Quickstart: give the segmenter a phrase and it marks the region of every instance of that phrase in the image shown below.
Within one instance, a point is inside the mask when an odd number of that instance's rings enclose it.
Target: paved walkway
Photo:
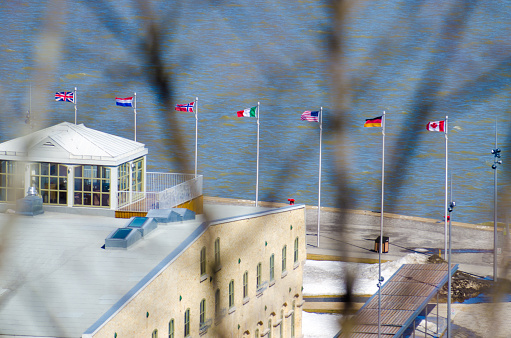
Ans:
[[[317,208],[307,206],[306,210],[307,234],[307,253],[313,255],[337,256],[347,260],[365,259],[369,262],[378,262],[378,253],[374,251],[375,241],[380,233],[380,214],[366,211],[353,211],[342,213],[332,208],[322,208],[319,247],[317,245]],[[389,252],[382,254],[382,261],[395,260],[414,252],[430,255],[437,253],[443,254],[444,248],[444,225],[443,221],[389,214],[385,214],[384,220],[383,235],[389,237]],[[452,263],[459,264],[461,270],[479,276],[484,277],[493,275],[493,229],[490,227],[453,222],[452,231]],[[501,230],[498,235],[503,237]]]
[[[339,260],[372,263],[378,263],[378,253],[374,251],[375,239],[380,235],[380,214],[368,211],[351,211],[343,213],[333,208],[322,208],[320,243],[317,247],[317,207],[306,206],[307,237],[307,255],[311,259]],[[444,221],[384,213],[384,235],[389,237],[390,246],[389,253],[382,254],[382,262],[395,260],[414,252],[430,255],[444,250]],[[459,264],[459,270],[479,276],[493,278],[493,227],[453,222],[452,247],[453,252],[451,258],[453,264]],[[452,338],[481,337],[509,337],[511,330],[511,303],[463,304],[452,304],[453,331]],[[328,309],[340,310],[343,306],[342,302],[305,302],[304,309]],[[254,205],[254,201],[205,197],[205,203],[239,204]],[[436,303],[428,314],[428,337],[437,336],[430,330],[436,330],[429,323],[436,321]],[[503,244],[503,249],[510,248],[509,237],[502,236],[502,231],[499,231],[499,243]],[[276,207],[286,205],[285,203],[259,202],[260,206]],[[439,316],[445,318],[447,313],[446,304],[439,304]],[[511,279],[509,272],[499,270],[499,278]],[[419,326],[416,331],[416,337],[424,337],[424,327]],[[445,331],[445,319],[439,322],[439,332]],[[499,255],[499,263],[503,259]],[[354,305],[361,306],[362,302]]]

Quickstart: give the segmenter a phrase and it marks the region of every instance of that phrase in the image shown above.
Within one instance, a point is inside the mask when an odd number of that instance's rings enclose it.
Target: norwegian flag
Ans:
[[[74,103],[74,92],[56,92],[55,95],[55,101],[59,101],[70,102]]]
[[[188,104],[176,104],[175,110],[178,111],[193,112],[194,103],[196,102],[192,102]]]
[[[444,132],[444,125],[445,121],[432,121],[434,122],[429,122],[426,127],[427,130],[429,131]]]

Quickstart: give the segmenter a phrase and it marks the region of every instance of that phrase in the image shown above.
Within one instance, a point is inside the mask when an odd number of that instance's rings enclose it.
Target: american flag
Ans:
[[[180,111],[193,112],[194,103],[196,102],[190,102],[192,103],[184,104],[177,104],[175,108],[176,111]]]
[[[74,103],[74,92],[56,92],[55,95],[55,101],[59,101],[70,102]]]
[[[319,122],[319,111],[304,111],[301,116],[301,120],[304,120],[314,122]]]

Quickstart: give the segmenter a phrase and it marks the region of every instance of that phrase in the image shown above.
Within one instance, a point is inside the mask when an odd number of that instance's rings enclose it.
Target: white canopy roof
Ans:
[[[82,164],[116,166],[149,153],[144,144],[85,127],[83,124],[76,125],[68,122],[61,123],[35,132],[0,144],[0,160],[7,160],[41,162],[52,162],[68,164]]]

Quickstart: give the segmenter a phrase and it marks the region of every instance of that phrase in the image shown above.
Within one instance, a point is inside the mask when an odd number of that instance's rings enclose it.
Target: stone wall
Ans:
[[[166,266],[126,304],[92,335],[96,337],[150,337],[154,330],[158,330],[158,337],[169,337],[169,322],[174,318],[175,337],[184,337],[185,310],[190,309],[190,337],[221,337],[225,336],[240,337],[254,337],[257,329],[260,335],[271,333],[271,337],[280,337],[281,327],[284,337],[291,337],[291,322],[294,317],[295,324],[295,337],[301,337],[302,276],[303,264],[306,258],[305,233],[305,217],[304,206],[276,212],[268,212],[230,219],[222,223],[216,222],[211,225],[170,263]],[[206,247],[206,274],[200,275],[200,250]],[[204,298],[206,303],[205,325],[200,328],[200,303]],[[256,272],[259,261],[262,267],[262,287],[256,290]],[[215,264],[215,242],[218,238],[220,242],[220,265]],[[248,296],[243,298],[243,274],[248,271]],[[234,281],[234,306],[229,307],[229,284]],[[270,281],[270,256],[274,254],[274,279]],[[282,272],[282,248],[286,246],[286,271]],[[294,241],[298,237],[298,263],[294,263]],[[220,304],[215,312],[215,293],[218,288],[220,295]]]

